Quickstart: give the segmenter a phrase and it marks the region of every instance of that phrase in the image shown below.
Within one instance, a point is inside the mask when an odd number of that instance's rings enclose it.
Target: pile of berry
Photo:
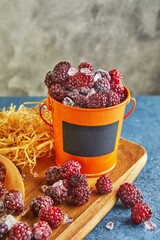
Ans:
[[[124,87],[121,81],[122,79],[122,75],[119,71],[115,69],[108,72],[104,70],[100,69],[94,72],[93,68],[88,62],[83,62],[76,68],[68,62],[60,62],[55,66],[53,70],[47,73],[44,81],[46,86],[48,87],[50,96],[58,101],[63,103],[63,104],[75,107],[82,108],[101,108],[110,107],[116,105],[125,100],[126,96],[125,97]]]

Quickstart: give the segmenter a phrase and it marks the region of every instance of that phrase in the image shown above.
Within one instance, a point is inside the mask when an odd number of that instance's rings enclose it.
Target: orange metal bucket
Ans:
[[[77,160],[82,166],[81,170],[82,174],[84,174],[89,177],[98,176],[106,173],[112,170],[115,166],[117,161],[116,157],[117,153],[120,136],[122,127],[123,119],[127,117],[133,110],[135,106],[135,99],[130,97],[130,93],[128,89],[124,86],[125,90],[126,98],[123,102],[115,106],[105,108],[95,109],[91,109],[79,108],[67,106],[59,102],[52,98],[49,94],[46,100],[46,105],[48,109],[52,112],[53,128],[54,133],[55,153],[55,157],[56,163],[59,167],[65,160]],[[126,105],[131,101],[129,100],[133,100],[133,104],[131,109],[124,118],[125,109]],[[43,103],[40,108],[40,115],[45,122],[47,123],[44,119],[41,113],[41,107],[45,105]]]

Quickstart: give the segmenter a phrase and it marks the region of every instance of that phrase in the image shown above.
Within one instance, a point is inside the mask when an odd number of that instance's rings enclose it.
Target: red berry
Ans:
[[[132,207],[131,212],[131,218],[132,222],[137,223],[135,224],[140,224],[142,222],[149,220],[151,218],[152,212],[147,203],[146,203],[141,202],[137,203]]]
[[[49,71],[46,75],[45,77],[45,81],[44,81],[46,86],[49,88],[55,83],[54,79],[53,78],[53,71]]]
[[[112,106],[114,106],[120,103],[120,99],[118,95],[114,92],[113,91],[109,91],[108,94],[107,99],[107,103],[109,107]]]
[[[66,62],[61,62],[57,64],[53,70],[53,80],[56,82],[61,83],[67,81],[69,76],[68,73],[68,71],[71,66],[71,64],[70,63],[65,61]]]
[[[108,80],[110,83],[111,77],[107,71],[100,69],[98,69],[95,73],[95,78],[94,76],[95,80],[96,80],[100,78],[104,78]]]
[[[117,84],[121,83],[122,76],[121,72],[116,69],[112,69],[114,70],[109,71],[109,73],[111,77],[111,81],[117,83]]]
[[[50,96],[58,101],[62,102],[65,96],[67,96],[67,94],[66,90],[63,88],[64,87],[59,84],[53,84],[49,90],[49,92]]]
[[[78,89],[82,87],[87,87],[91,88],[93,83],[94,77],[93,79],[93,75],[88,75],[84,73],[79,72],[74,75],[72,76],[69,76],[69,78],[67,87],[72,90],[74,89]]]
[[[110,84],[108,80],[104,78],[101,78],[96,81],[94,83],[93,87],[97,93],[101,93],[102,95],[105,91],[109,91],[110,89]]]
[[[86,68],[90,70],[92,72],[93,71],[93,67],[91,66],[92,65],[86,62],[82,62],[78,67],[78,69],[79,71],[84,68]]]
[[[49,185],[51,185],[56,182],[62,179],[61,173],[61,169],[56,166],[51,166],[50,169],[49,167],[45,173],[46,177],[46,183]]]
[[[110,193],[112,190],[112,183],[110,179],[104,175],[100,177],[97,181],[95,185],[99,194],[103,194]]]
[[[12,214],[10,215],[16,216],[20,215],[21,212],[22,214],[23,208],[23,200],[21,192],[20,192],[16,190],[11,190],[7,192],[4,199],[4,206],[6,210],[7,214]]]
[[[141,202],[143,201],[143,197],[139,189],[137,189],[133,184],[127,183],[123,183],[125,184],[120,185],[119,189],[117,193],[117,194],[121,201],[124,205],[130,208],[133,207],[136,203]]]
[[[0,196],[1,198],[4,194],[6,190],[6,189],[5,185],[1,182],[0,183]]]
[[[70,181],[70,187],[75,188],[80,187],[84,187],[88,186],[88,184],[86,176],[80,173],[75,173],[75,174],[71,176]]]
[[[34,239],[37,240],[48,240],[50,235],[52,234],[52,230],[49,225],[46,221],[40,221],[38,222],[33,224],[32,233]]]
[[[78,94],[80,95],[75,96],[73,99],[74,104],[77,106],[81,107],[82,108],[86,108],[87,104],[86,106],[86,96],[84,95]]]
[[[122,94],[124,91],[124,87],[121,83],[117,84],[116,83],[111,81],[110,84],[111,90],[118,94]]]
[[[8,234],[8,225],[6,223],[2,222],[0,222],[0,240],[5,240]]]
[[[73,189],[71,193],[72,195],[72,202],[76,205],[82,205],[87,203],[90,197],[91,191],[85,187],[79,187],[74,189]]]
[[[61,166],[61,174],[63,178],[70,178],[74,173],[79,172],[80,172],[81,166],[77,161],[72,160],[68,160],[68,161],[63,162]]]
[[[62,210],[56,207],[55,207],[48,206],[40,210],[39,215],[39,217],[41,221],[44,221],[48,222],[48,223],[52,229],[55,228],[56,228],[62,223],[63,219],[63,215]]]
[[[3,164],[1,162],[0,165],[0,182],[4,183],[5,182],[6,170]]]
[[[17,222],[17,223],[13,225],[13,227],[9,230],[8,239],[9,240],[31,240],[32,234],[31,229],[27,223],[21,222]]]
[[[95,93],[93,94],[87,98],[86,103],[87,101],[87,107],[90,108],[102,108],[106,107],[106,97],[103,95],[99,93]]]
[[[49,205],[51,206],[55,203],[54,202],[49,196],[43,195],[44,196],[39,196],[33,199],[30,204],[30,208],[32,212],[35,216],[38,216],[40,210],[45,207]]]

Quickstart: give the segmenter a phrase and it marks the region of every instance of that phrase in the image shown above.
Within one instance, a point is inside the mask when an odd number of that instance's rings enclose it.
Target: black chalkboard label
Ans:
[[[118,125],[119,121],[115,122],[111,124],[98,126],[85,126],[73,124],[63,121],[63,151],[70,154],[77,156],[84,157],[96,157],[100,156],[105,155],[114,151],[116,138],[117,134]]]

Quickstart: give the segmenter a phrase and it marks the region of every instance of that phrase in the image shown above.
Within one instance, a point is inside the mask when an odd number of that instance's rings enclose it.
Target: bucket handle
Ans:
[[[124,117],[123,119],[127,118],[132,112],[134,110],[136,102],[135,98],[131,98],[129,99],[133,101],[133,103],[132,108],[130,110]]]
[[[45,123],[51,127],[53,127],[53,125],[47,122],[42,115],[42,107],[46,105],[46,103],[44,103],[40,105],[39,109],[39,113],[41,118]]]

